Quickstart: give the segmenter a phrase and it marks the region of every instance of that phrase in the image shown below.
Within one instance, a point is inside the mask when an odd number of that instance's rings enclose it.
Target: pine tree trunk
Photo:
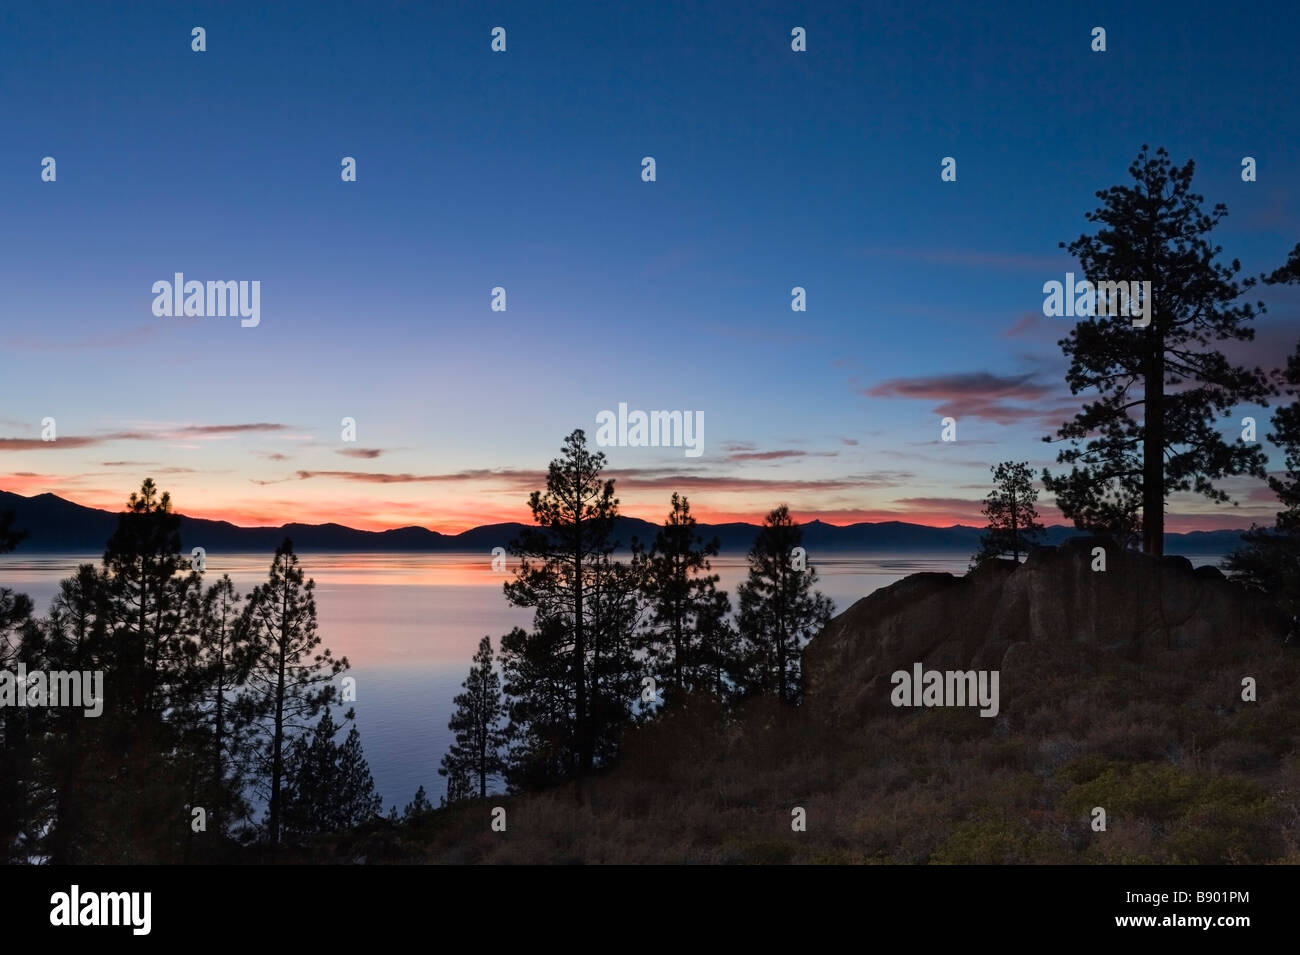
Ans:
[[[583,538],[580,517],[576,522],[575,584],[574,607],[574,663],[576,727],[580,771],[584,773],[591,769],[592,753],[588,723],[585,659],[584,609],[583,605],[584,587],[582,563]]]
[[[1011,524],[1013,555],[1013,560],[1019,564],[1019,543],[1017,513],[1017,503],[1014,491],[1010,494],[1011,512]]]
[[[681,606],[678,602],[674,608],[673,634],[674,654],[674,664],[673,671],[674,687],[679,693],[683,690],[682,673],[682,636],[683,626]]]
[[[479,763],[478,772],[480,784],[480,799],[486,799],[486,782],[487,772],[486,753],[487,749],[486,728],[483,724],[482,714],[480,714],[479,739]]]
[[[140,563],[141,572],[140,591],[140,602],[138,618],[138,638],[140,642],[140,649],[142,669],[141,678],[142,685],[139,700],[143,712],[152,714],[153,688],[151,680],[146,679],[146,674],[152,674],[153,668],[150,652],[150,642],[146,636],[147,620],[147,565],[146,560],[142,555]]]
[[[776,635],[777,642],[778,696],[781,702],[786,702],[786,657],[785,634],[785,611],[784,604],[786,593],[786,576],[787,570],[784,560],[778,554],[779,578],[780,589],[777,604]]]
[[[270,840],[273,853],[278,846],[280,833],[281,790],[283,771],[283,720],[285,681],[285,659],[288,636],[287,591],[282,598],[282,612],[278,659],[272,763],[272,782],[270,798],[269,815]]]
[[[1143,551],[1150,556],[1163,556],[1163,530],[1164,520],[1163,469],[1164,435],[1163,351],[1156,337],[1156,323],[1154,319],[1146,332],[1155,342],[1149,355],[1145,378],[1145,424],[1143,450]]]
[[[224,738],[224,665],[219,665],[217,677],[214,724],[213,755],[213,794],[220,793],[223,777],[222,757]],[[220,803],[214,807],[214,830],[221,831],[217,823],[220,813]],[[224,664],[224,647],[222,653],[222,664]]]
[[[218,644],[218,661],[216,677],[213,753],[213,793],[220,793],[223,779],[222,759],[224,736],[224,689],[226,640],[226,615],[224,609],[220,625],[221,638]],[[213,826],[215,831],[222,832],[219,823],[220,803],[214,807]]]

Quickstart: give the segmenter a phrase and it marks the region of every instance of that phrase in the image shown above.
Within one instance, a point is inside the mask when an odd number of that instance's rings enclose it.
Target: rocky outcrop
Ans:
[[[928,669],[1015,669],[1019,662],[1042,659],[1044,650],[1063,660],[1086,648],[1088,657],[1117,657],[1144,666],[1168,666],[1171,657],[1191,658],[1196,650],[1220,648],[1251,641],[1281,639],[1287,623],[1266,598],[1226,579],[1215,567],[1194,568],[1184,557],[1155,558],[1116,549],[1103,541],[1081,538],[1057,548],[1036,548],[1024,563],[993,561],[962,577],[935,573],[915,574],[862,599],[832,620],[804,651],[806,705],[833,720],[889,707],[890,675],[920,662]],[[1106,548],[1106,570],[1094,571],[1094,547]]]

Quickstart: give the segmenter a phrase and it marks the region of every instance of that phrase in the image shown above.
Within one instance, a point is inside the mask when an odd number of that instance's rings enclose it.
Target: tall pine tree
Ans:
[[[1239,263],[1222,264],[1208,236],[1227,212],[1222,204],[1203,212],[1203,197],[1192,191],[1193,163],[1173,167],[1164,149],[1151,153],[1145,144],[1129,170],[1135,182],[1096,193],[1103,205],[1085,218],[1099,225],[1095,234],[1081,236],[1067,247],[1079,260],[1089,282],[1151,282],[1146,327],[1134,327],[1132,318],[1103,309],[1099,296],[1095,316],[1077,321],[1060,345],[1070,362],[1067,378],[1073,394],[1087,393],[1094,398],[1056,433],[1071,445],[1059,453],[1057,462],[1071,466],[1065,474],[1044,473],[1043,481],[1064,514],[1085,530],[1109,530],[1108,524],[1125,525],[1141,507],[1143,551],[1152,555],[1163,554],[1164,502],[1174,492],[1192,492],[1223,503],[1230,498],[1215,482],[1236,474],[1264,475],[1265,457],[1258,445],[1226,441],[1216,426],[1239,403],[1262,403],[1272,390],[1263,371],[1236,366],[1214,347],[1215,342],[1252,340],[1256,307],[1238,299],[1256,283],[1250,277],[1238,282]]]
[[[738,628],[746,648],[746,669],[741,689],[744,694],[773,693],[783,702],[796,702],[801,694],[803,645],[824,627],[833,613],[832,601],[814,589],[818,575],[801,552],[802,531],[783,504],[768,514],[748,557],[749,568],[747,581],[738,588],[739,605]]]
[[[183,728],[187,750],[191,759],[191,806],[203,806],[207,815],[207,832],[228,835],[248,819],[251,810],[245,795],[249,765],[253,757],[255,734],[250,712],[238,699],[245,690],[256,649],[249,637],[244,601],[228,575],[224,576],[204,591],[195,590],[187,616],[192,636],[190,676],[191,686],[186,706],[177,710],[173,717]]]
[[[52,815],[40,848],[53,864],[98,862],[112,856],[116,821],[104,811],[115,805],[120,784],[112,763],[103,756],[112,750],[104,731],[113,729],[112,721],[85,718],[82,711],[51,709],[44,735],[45,762]],[[115,659],[111,651],[113,628],[111,585],[106,575],[84,563],[73,576],[61,582],[45,624],[44,666],[49,670],[92,672],[109,670]],[[106,692],[105,711],[111,701]]]
[[[159,862],[176,858],[188,832],[188,774],[176,723],[168,717],[186,703],[189,644],[184,616],[189,594],[200,584],[197,573],[182,573],[188,564],[180,556],[180,518],[173,509],[170,496],[146,478],[137,494],[133,492],[104,553],[103,568],[109,591],[113,629],[110,657],[105,675],[105,708],[97,732],[103,733],[102,761],[113,775],[114,784],[103,796],[97,809],[104,814],[97,831],[104,837],[101,862]]]
[[[584,431],[577,429],[566,438],[560,457],[550,462],[545,492],[534,491],[528,502],[537,526],[525,529],[509,548],[520,560],[514,579],[504,585],[509,602],[535,611],[533,632],[508,634],[502,641],[502,660],[513,725],[519,730],[513,750],[511,776],[537,783],[577,772],[589,772],[599,756],[607,756],[632,709],[624,687],[633,613],[627,601],[636,592],[636,581],[612,555],[617,548],[612,529],[619,509],[612,480],[601,479],[606,457],[589,449]]]
[[[257,720],[260,737],[255,771],[259,786],[267,802],[266,834],[273,852],[280,842],[288,755],[292,744],[313,729],[309,721],[337,697],[331,680],[348,668],[347,658],[335,659],[328,648],[321,652],[313,581],[306,577],[288,537],[276,550],[267,581],[253,591],[246,606],[244,627],[253,652],[246,697],[251,717]]]
[[[579,765],[577,748],[575,684],[568,661],[571,655],[570,632],[561,620],[538,615],[532,631],[516,627],[502,637],[500,655],[509,721],[506,732],[510,742],[506,779],[509,789],[515,792],[549,786],[577,773]],[[447,804],[474,795],[468,774],[460,767],[458,773],[447,775]]]
[[[739,634],[731,620],[731,603],[727,593],[713,589],[708,600],[697,607],[696,628],[697,645],[694,652],[694,674],[697,687],[706,689],[721,703],[729,703],[744,685],[746,672],[744,654]]]
[[[716,537],[706,542],[700,535],[687,498],[674,493],[671,499],[671,510],[656,536],[646,561],[644,590],[650,609],[647,655],[649,661],[659,670],[666,700],[693,689],[701,682],[701,629],[716,605],[718,575],[710,573],[710,559],[718,554],[719,542]]]
[[[115,638],[118,655],[116,696],[124,717],[140,721],[156,720],[171,703],[170,693],[184,680],[181,616],[193,578],[178,576],[185,565],[180,555],[180,518],[173,510],[169,492],[160,492],[152,479],[145,479],[138,494],[133,492],[106,549],[103,564],[110,580],[118,628]]]
[[[503,772],[505,765],[502,753],[507,740],[502,723],[505,715],[501,694],[501,680],[494,666],[490,637],[484,636],[481,640],[470,671],[462,686],[465,691],[454,698],[456,709],[448,724],[454,735],[454,742],[443,757],[439,773],[450,780],[458,774],[467,775],[473,780],[480,798],[486,798],[489,781]]]
[[[1282,391],[1292,400],[1277,410],[1272,418],[1273,429],[1266,439],[1283,450],[1285,467],[1280,475],[1269,475],[1267,481],[1282,506],[1272,528],[1254,527],[1243,536],[1243,544],[1225,559],[1224,566],[1237,582],[1270,594],[1289,617],[1292,637],[1300,630],[1300,346],[1299,342],[1280,374]],[[1265,279],[1268,284],[1300,284],[1300,244],[1292,250],[1287,263]]]

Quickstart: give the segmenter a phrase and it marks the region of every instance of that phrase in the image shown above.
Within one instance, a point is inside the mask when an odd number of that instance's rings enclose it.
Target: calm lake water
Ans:
[[[515,626],[529,627],[531,612],[508,605],[501,590],[507,574],[492,572],[488,556],[476,554],[300,554],[305,573],[315,580],[321,644],[348,658],[357,684],[356,717],[365,752],[386,810],[395,803],[401,810],[422,784],[435,806],[446,788],[436,769],[452,738],[446,725],[480,637],[490,635],[497,650],[500,636]],[[833,600],[838,614],[863,596],[911,574],[928,570],[964,574],[968,559],[957,555],[845,555],[817,560],[818,588]],[[21,555],[0,555],[0,585],[30,595],[39,613],[45,614],[62,578],[71,575],[79,563],[98,563],[100,555]],[[271,561],[269,554],[207,555],[207,582],[229,573],[242,595],[264,580]],[[721,586],[733,595],[747,573],[743,555],[725,555],[713,561]],[[1218,557],[1194,557],[1194,564],[1217,563]]]

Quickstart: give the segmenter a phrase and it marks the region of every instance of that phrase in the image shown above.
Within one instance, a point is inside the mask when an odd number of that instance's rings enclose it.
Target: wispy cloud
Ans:
[[[817,492],[905,487],[916,476],[910,471],[881,471],[824,478],[759,478],[686,472],[665,468],[649,469],[607,469],[603,475],[614,480],[620,490],[667,490],[720,492],[761,491],[767,493]],[[448,473],[422,474],[348,471],[344,470],[300,470],[287,480],[331,480],[375,484],[427,483],[431,484],[490,483],[516,490],[530,490],[545,487],[546,473],[540,470],[475,469]],[[274,484],[280,481],[254,481],[259,485]]]
[[[65,450],[98,445],[114,439],[107,437],[65,436],[53,441],[44,441],[40,439],[14,438],[0,438],[0,452],[9,451]]]
[[[891,379],[869,388],[860,389],[860,393],[870,397],[938,400],[935,410],[938,415],[958,418],[976,418],[1006,425],[1032,420],[1049,425],[1060,423],[1062,412],[1074,411],[1076,404],[1063,404],[1068,395],[1062,386],[1042,383],[1034,373],[1002,376],[986,372],[964,373]],[[1055,404],[1046,410],[1043,406],[1044,399],[1056,399]]]
[[[382,449],[362,448],[339,449],[335,453],[345,456],[362,459],[375,459],[380,457],[383,453]]]
[[[240,434],[284,431],[289,426],[272,423],[248,423],[223,425],[194,425],[111,432],[94,435],[76,435],[60,436],[54,441],[26,438],[0,438],[0,451],[63,450],[95,446],[124,441],[163,441],[208,440],[225,438]]]
[[[728,459],[734,462],[757,461],[768,461],[795,458],[820,457],[836,457],[838,453],[833,451],[815,452],[793,449],[779,449],[781,450],[757,451],[735,451],[728,454]]]
[[[323,478],[362,483],[385,484],[426,483],[452,483],[470,481],[500,480],[513,485],[532,487],[544,486],[547,472],[535,470],[487,469],[472,469],[457,472],[426,474],[367,472],[340,470],[297,470],[296,479],[307,480]]]
[[[635,472],[610,471],[609,476],[616,478],[618,489],[635,490],[673,490],[721,493],[759,491],[769,494],[820,493],[824,492],[904,487],[916,476],[910,471],[880,471],[825,478],[759,478],[691,473],[674,473],[650,476]]]
[[[192,436],[219,435],[256,432],[275,432],[287,430],[290,426],[276,423],[250,423],[246,424],[220,425],[188,426],[167,432],[177,436]]]

